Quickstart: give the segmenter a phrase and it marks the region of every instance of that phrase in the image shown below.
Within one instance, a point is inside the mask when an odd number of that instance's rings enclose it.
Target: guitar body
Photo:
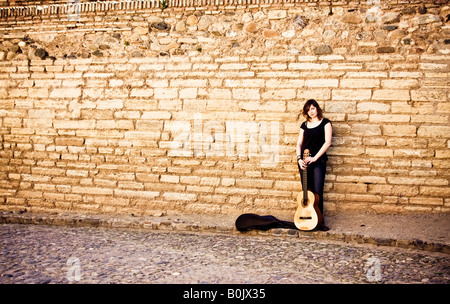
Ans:
[[[319,195],[309,190],[305,189],[299,193],[297,197],[298,206],[294,216],[294,223],[296,227],[300,230],[308,231],[313,230],[318,226],[323,223],[323,218],[318,206],[319,200]],[[307,169],[302,172],[302,177],[304,188],[307,188]],[[308,149],[305,149],[303,159],[309,157],[310,153]]]
[[[318,207],[319,196],[311,191],[307,191],[306,195],[308,200],[305,203],[303,199],[304,195],[303,191],[297,195],[298,208],[295,213],[294,218],[294,223],[296,227],[300,230],[307,231],[313,230],[324,221],[321,213]]]

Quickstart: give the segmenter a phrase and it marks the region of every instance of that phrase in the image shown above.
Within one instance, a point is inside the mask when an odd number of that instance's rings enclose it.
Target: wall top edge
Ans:
[[[93,12],[101,12],[127,10],[133,10],[133,11],[158,8],[163,10],[168,8],[216,7],[229,6],[272,5],[295,4],[302,4],[312,6],[325,6],[329,5],[336,6],[349,6],[353,5],[370,6],[377,4],[381,6],[402,5],[414,5],[435,4],[439,5],[448,3],[448,0],[427,0],[423,1],[413,0],[128,0],[94,1],[85,2],[82,0],[68,0],[64,3],[58,3],[47,1],[41,1],[43,4],[30,5],[26,6],[8,6],[0,7],[0,17],[12,17],[69,14],[79,14]]]

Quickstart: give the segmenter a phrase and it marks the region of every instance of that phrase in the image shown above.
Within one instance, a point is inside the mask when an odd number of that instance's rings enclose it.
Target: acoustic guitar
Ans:
[[[303,190],[298,194],[297,198],[298,206],[294,216],[294,223],[296,227],[300,230],[309,231],[314,229],[323,222],[323,218],[321,213],[318,207],[319,198],[318,194],[311,191],[307,189],[307,168],[302,171],[302,180]],[[303,160],[310,156],[310,151],[306,148],[303,154]]]

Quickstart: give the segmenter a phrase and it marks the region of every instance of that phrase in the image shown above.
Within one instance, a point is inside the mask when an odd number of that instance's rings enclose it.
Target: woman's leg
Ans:
[[[319,209],[323,216],[323,197],[324,183],[326,171],[326,162],[321,160],[317,161],[319,162],[314,163],[314,165],[307,171],[311,171],[310,175],[308,177],[308,185],[310,180],[312,181],[311,186],[311,190],[319,195],[319,200],[318,205]]]

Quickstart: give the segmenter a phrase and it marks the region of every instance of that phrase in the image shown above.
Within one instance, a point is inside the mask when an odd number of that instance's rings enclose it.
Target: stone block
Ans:
[[[53,126],[57,129],[93,129],[95,126],[95,120],[54,120],[53,122]]]
[[[352,90],[344,89],[333,89],[332,92],[332,100],[355,100],[359,101],[366,100],[370,100],[372,94],[372,90],[356,89]]]
[[[372,98],[374,100],[392,100],[399,101],[403,100],[408,101],[410,100],[410,94],[408,90],[400,90],[402,89],[395,90],[382,89],[378,90],[374,90]]]
[[[51,92],[49,97],[52,98],[77,98],[81,97],[81,88],[54,88]]]
[[[448,138],[450,133],[450,126],[446,125],[442,125],[438,126],[419,126],[417,133],[417,135],[421,137],[442,138]]]

